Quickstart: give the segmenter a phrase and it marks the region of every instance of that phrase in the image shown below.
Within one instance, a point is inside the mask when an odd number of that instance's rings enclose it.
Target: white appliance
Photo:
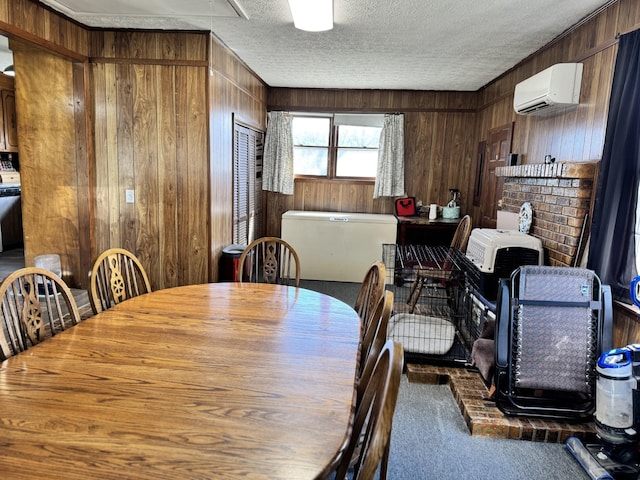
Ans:
[[[543,265],[544,255],[541,239],[518,231],[480,228],[472,229],[469,239],[466,252],[467,257],[482,273],[493,273],[504,262],[511,263],[524,255],[528,257],[532,254],[537,260],[537,265]],[[517,264],[531,264],[531,262]]]
[[[558,63],[517,84],[514,93],[514,109],[516,113],[524,115],[547,113],[571,105],[575,105],[579,103],[583,67],[583,63]]]
[[[394,215],[305,211],[286,211],[282,216],[281,237],[291,244],[298,254],[300,261],[301,279],[350,282],[362,282],[368,269],[375,260],[382,260],[382,244],[396,244],[397,219]]]

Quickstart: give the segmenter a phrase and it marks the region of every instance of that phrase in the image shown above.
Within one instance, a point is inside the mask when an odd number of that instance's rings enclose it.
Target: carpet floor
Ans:
[[[424,480],[428,479],[449,480],[514,480],[518,479],[537,480],[589,480],[588,476],[562,444],[472,437],[447,385],[430,385],[411,383],[403,376],[394,418],[389,465],[389,480]]]
[[[403,375],[394,417],[388,475],[388,480],[425,480],[429,479],[448,480],[589,480],[588,476],[562,443],[543,443],[518,440],[472,437],[448,385],[431,385],[409,382]],[[353,305],[359,289],[359,284],[302,280],[301,287],[325,293]]]

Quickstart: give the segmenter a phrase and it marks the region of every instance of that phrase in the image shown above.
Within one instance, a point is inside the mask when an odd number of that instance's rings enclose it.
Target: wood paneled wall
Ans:
[[[33,265],[35,256],[43,254],[59,254],[65,281],[73,285],[79,284],[82,274],[80,249],[81,237],[88,238],[88,216],[80,215],[78,184],[87,184],[85,159],[76,157],[73,67],[70,61],[46,51],[15,41],[11,44],[14,54],[14,63],[18,72],[28,71],[30,75],[17,75],[16,80],[16,101],[19,138],[19,149],[22,192],[23,228],[26,265]],[[81,233],[81,225],[86,229]]]
[[[87,151],[88,145],[84,84],[85,76],[83,65],[88,49],[87,30],[30,0],[0,0],[0,31],[10,37],[10,46],[14,51],[14,63],[18,76],[15,81],[19,150],[21,165],[23,223],[26,265],[32,265],[35,255],[55,253],[60,255],[64,279],[75,287],[81,285],[85,277],[88,263],[89,228]]]
[[[218,276],[219,259],[223,248],[233,242],[233,126],[236,121],[259,131],[264,131],[266,127],[266,85],[222,44],[212,35],[210,46],[209,95],[209,109],[211,117],[210,139],[211,153],[211,169],[210,173],[211,191],[210,213],[211,255],[213,260],[210,264],[209,277],[212,281],[217,280]]]
[[[0,0],[0,31],[13,37],[17,37],[30,42],[46,46],[48,50],[81,60],[88,55],[88,30],[32,0]]]
[[[426,203],[446,204],[450,198],[449,188],[458,188],[462,194],[462,211],[467,211],[471,204],[476,145],[472,132],[475,130],[477,93],[473,92],[437,92],[362,90],[330,90],[274,88],[269,91],[268,108],[276,110],[328,112],[372,112],[387,113],[400,112],[405,114],[405,188],[407,193]],[[373,199],[373,184],[365,182],[303,180],[296,181],[294,196],[289,196],[268,192],[266,204],[266,227],[268,235],[280,235],[281,214],[290,209],[369,213],[394,213],[394,202],[391,198]]]
[[[135,253],[148,272],[153,289],[208,281],[209,237],[207,208],[209,204],[209,158],[208,154],[207,67],[208,35],[204,33],[124,32],[95,31],[91,33],[91,73],[94,104],[95,158],[94,182],[95,222],[95,250],[94,255],[110,247],[123,247]],[[126,190],[134,190],[134,203],[126,203]]]
[[[640,325],[638,309],[635,305],[624,305],[618,302],[614,302],[614,311],[613,348],[619,348],[640,341]]]
[[[0,33],[35,44],[72,62],[51,78],[60,82],[60,87],[73,85],[73,95],[64,111],[75,113],[67,117],[58,111],[57,128],[71,127],[75,134],[73,148],[69,138],[56,135],[56,128],[43,129],[37,139],[26,136],[29,129],[28,114],[25,109],[20,136],[25,149],[39,148],[38,174],[25,190],[52,190],[50,180],[59,179],[61,172],[72,171],[75,163],[77,177],[66,182],[78,194],[71,204],[49,203],[47,207],[72,228],[45,232],[47,240],[31,235],[24,244],[26,252],[63,251],[63,269],[70,272],[66,279],[74,286],[85,286],[87,267],[98,252],[111,246],[122,246],[135,252],[146,266],[154,289],[216,280],[221,249],[232,242],[232,140],[234,119],[259,130],[264,130],[266,117],[266,86],[244,63],[207,32],[186,32],[90,31],[31,0],[0,0]],[[30,219],[29,211],[25,211],[25,231],[41,232],[42,222]],[[135,203],[127,204],[124,197],[127,188],[135,191]],[[46,211],[42,202],[36,201],[33,206],[37,213]],[[65,141],[69,151],[59,155]],[[84,110],[85,101],[89,101],[90,115]],[[81,66],[91,57],[90,68]],[[59,203],[70,199],[59,195]],[[32,95],[23,89],[25,99]]]
[[[636,0],[618,0],[603,11],[588,19],[584,23],[488,85],[480,91],[477,137],[479,141],[486,138],[486,134],[490,128],[514,122],[512,151],[520,154],[522,163],[528,164],[543,163],[546,153],[556,157],[556,161],[581,162],[600,160],[603,151],[610,94],[617,50],[617,33],[625,33],[640,28],[640,3]],[[514,113],[512,106],[514,85],[553,64],[561,62],[583,62],[584,68],[579,106],[550,116],[521,116]],[[621,315],[624,309],[618,309],[615,313],[616,347],[640,341],[637,315]]]
[[[635,20],[629,22],[630,12],[627,7],[634,5],[637,11],[637,2],[621,0],[562,39],[522,63],[480,91],[481,100],[478,136],[483,139],[488,129],[514,121],[512,151],[519,154],[522,163],[543,163],[545,154],[551,154],[559,161],[578,162],[599,160],[602,152],[611,84],[617,47],[615,39],[616,33],[626,30],[640,19],[635,11]],[[582,62],[584,67],[580,100],[580,105],[555,114],[539,116],[535,115],[524,116],[515,114],[512,107],[514,87],[517,83],[554,64],[562,62]]]

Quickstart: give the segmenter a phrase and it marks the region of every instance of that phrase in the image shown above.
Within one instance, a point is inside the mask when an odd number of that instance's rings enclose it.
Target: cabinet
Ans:
[[[446,219],[440,218],[435,220],[431,220],[425,217],[411,217],[397,216],[398,222],[397,243],[400,245],[424,245],[437,246],[444,245],[448,246],[452,240],[458,225],[461,219]]]
[[[17,122],[15,100],[15,95],[14,91],[4,90],[0,93],[2,93],[3,118],[4,122],[5,144],[7,151],[14,152],[18,152]]]
[[[2,115],[0,115],[0,121],[1,125],[0,132],[0,151],[11,152],[18,152],[17,127],[17,123],[15,101],[15,94],[13,90],[7,90],[3,89],[0,91],[1,97],[1,101]]]

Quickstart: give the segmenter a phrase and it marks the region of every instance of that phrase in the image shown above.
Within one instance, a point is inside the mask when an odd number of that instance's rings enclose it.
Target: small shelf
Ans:
[[[498,177],[542,178],[559,178],[582,179],[590,179],[594,177],[600,162],[560,162],[549,164],[530,164],[511,166],[497,167],[494,174]]]

